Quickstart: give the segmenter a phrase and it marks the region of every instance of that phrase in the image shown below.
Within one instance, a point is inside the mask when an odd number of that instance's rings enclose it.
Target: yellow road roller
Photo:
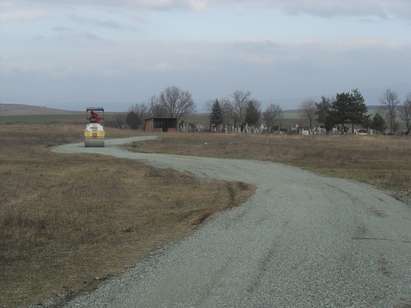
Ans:
[[[97,108],[91,107],[87,109],[87,122],[86,127],[84,131],[84,141],[85,147],[105,147],[105,132],[103,124],[104,124],[104,108]]]

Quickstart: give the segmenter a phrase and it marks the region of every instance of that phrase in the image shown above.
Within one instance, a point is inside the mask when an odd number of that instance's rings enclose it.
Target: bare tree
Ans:
[[[148,109],[147,105],[143,104],[135,104],[129,108],[129,112],[127,114],[126,118],[126,122],[129,127],[133,129],[138,129],[143,127],[145,117],[148,115]]]
[[[396,129],[396,120],[397,116],[398,106],[400,103],[397,93],[391,90],[392,89],[387,89],[383,96],[382,101],[381,99],[382,104],[386,106],[386,114],[389,125],[390,131],[392,133],[394,133]]]
[[[153,116],[158,117],[166,114],[167,112],[166,108],[162,105],[161,105],[158,97],[156,96],[152,96],[150,99],[149,104],[148,111],[151,116]]]
[[[233,98],[234,116],[235,116],[234,123],[235,127],[237,127],[245,125],[245,119],[246,117],[248,104],[251,99],[251,93],[248,91],[245,92],[236,90],[233,94]]]
[[[221,105],[223,114],[223,124],[227,129],[231,130],[235,123],[235,114],[234,107],[230,99],[226,98],[223,98],[219,101],[221,101]]]
[[[138,114],[142,116],[146,116],[149,110],[149,109],[146,104],[142,103],[138,104],[135,104],[129,107],[129,112],[133,112]]]
[[[161,92],[159,98],[152,98],[151,106],[152,111],[166,113],[167,116],[171,116],[180,119],[185,115],[192,113],[194,110],[194,104],[191,93],[187,91],[184,91],[176,87],[170,87]]]
[[[401,119],[403,120],[406,126],[407,132],[407,134],[410,134],[411,128],[411,95],[410,93],[399,110]]]
[[[122,128],[126,127],[126,113],[116,113],[113,117],[110,123],[111,123],[111,126],[115,128]]]
[[[309,125],[309,129],[311,130],[313,126],[313,122],[315,121],[317,114],[317,109],[315,101],[311,100],[305,100],[301,105],[301,115],[304,120],[308,121]]]
[[[270,104],[263,113],[263,119],[264,123],[267,127],[270,132],[273,132],[275,127],[277,126],[279,130],[281,128],[279,123],[282,117],[283,112],[280,106],[272,104]],[[278,121],[278,126],[277,124]]]

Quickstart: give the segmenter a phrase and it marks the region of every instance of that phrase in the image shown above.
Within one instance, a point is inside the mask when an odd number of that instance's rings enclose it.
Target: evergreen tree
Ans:
[[[373,122],[373,120],[370,115],[366,115],[363,120],[362,125],[363,127],[368,129],[371,128],[372,128]]]
[[[213,104],[212,109],[210,115],[210,126],[213,127],[218,127],[218,126],[223,124],[223,113],[219,100],[216,100]]]
[[[354,130],[353,128],[355,124],[359,125],[364,123],[368,117],[367,112],[368,114],[368,109],[365,103],[365,99],[361,93],[358,89],[354,89],[351,93],[352,100],[351,101],[349,115],[349,121],[351,122],[352,126],[352,130]]]
[[[378,113],[376,113],[372,119],[371,128],[379,132],[383,133],[386,128],[386,122],[382,116]]]
[[[336,124],[341,124],[345,131],[345,124],[351,123],[352,127],[352,131],[354,131],[354,124],[362,124],[367,115],[367,108],[364,98],[358,89],[356,89],[349,92],[345,92],[337,94],[335,102],[334,101],[332,105],[332,109],[330,114],[334,119]]]
[[[331,105],[330,99],[325,97],[321,97],[321,101],[318,103],[316,103],[317,113],[316,111],[317,117],[318,124],[319,123],[325,125],[329,116]]]
[[[252,126],[256,126],[258,123],[261,117],[260,106],[258,102],[254,100],[250,100],[247,105],[246,112],[245,121],[248,125]]]
[[[338,124],[336,117],[336,113],[332,110],[330,110],[330,111],[325,119],[324,125],[327,132],[328,132],[332,131],[334,127]]]

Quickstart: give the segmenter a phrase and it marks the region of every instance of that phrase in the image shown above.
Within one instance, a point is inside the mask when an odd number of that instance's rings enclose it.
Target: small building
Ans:
[[[177,118],[173,117],[163,117],[159,116],[161,117],[152,117],[145,119],[144,126],[144,131],[147,132],[177,132]]]

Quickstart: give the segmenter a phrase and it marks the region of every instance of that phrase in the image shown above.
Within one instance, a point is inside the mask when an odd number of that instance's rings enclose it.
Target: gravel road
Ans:
[[[67,307],[316,307],[411,307],[411,207],[367,185],[334,178],[328,178],[288,166],[266,162],[193,157],[170,155],[132,153],[116,146],[134,141],[151,139],[150,136],[109,141],[106,148],[85,148],[78,144],[58,147],[54,150],[61,153],[84,153],[110,155],[121,158],[144,160],[150,165],[188,171],[200,177],[240,181],[256,184],[257,192],[244,206],[225,212],[210,220],[189,237],[173,244],[147,258],[121,277],[107,281],[96,291],[88,295],[79,297],[68,303]]]

